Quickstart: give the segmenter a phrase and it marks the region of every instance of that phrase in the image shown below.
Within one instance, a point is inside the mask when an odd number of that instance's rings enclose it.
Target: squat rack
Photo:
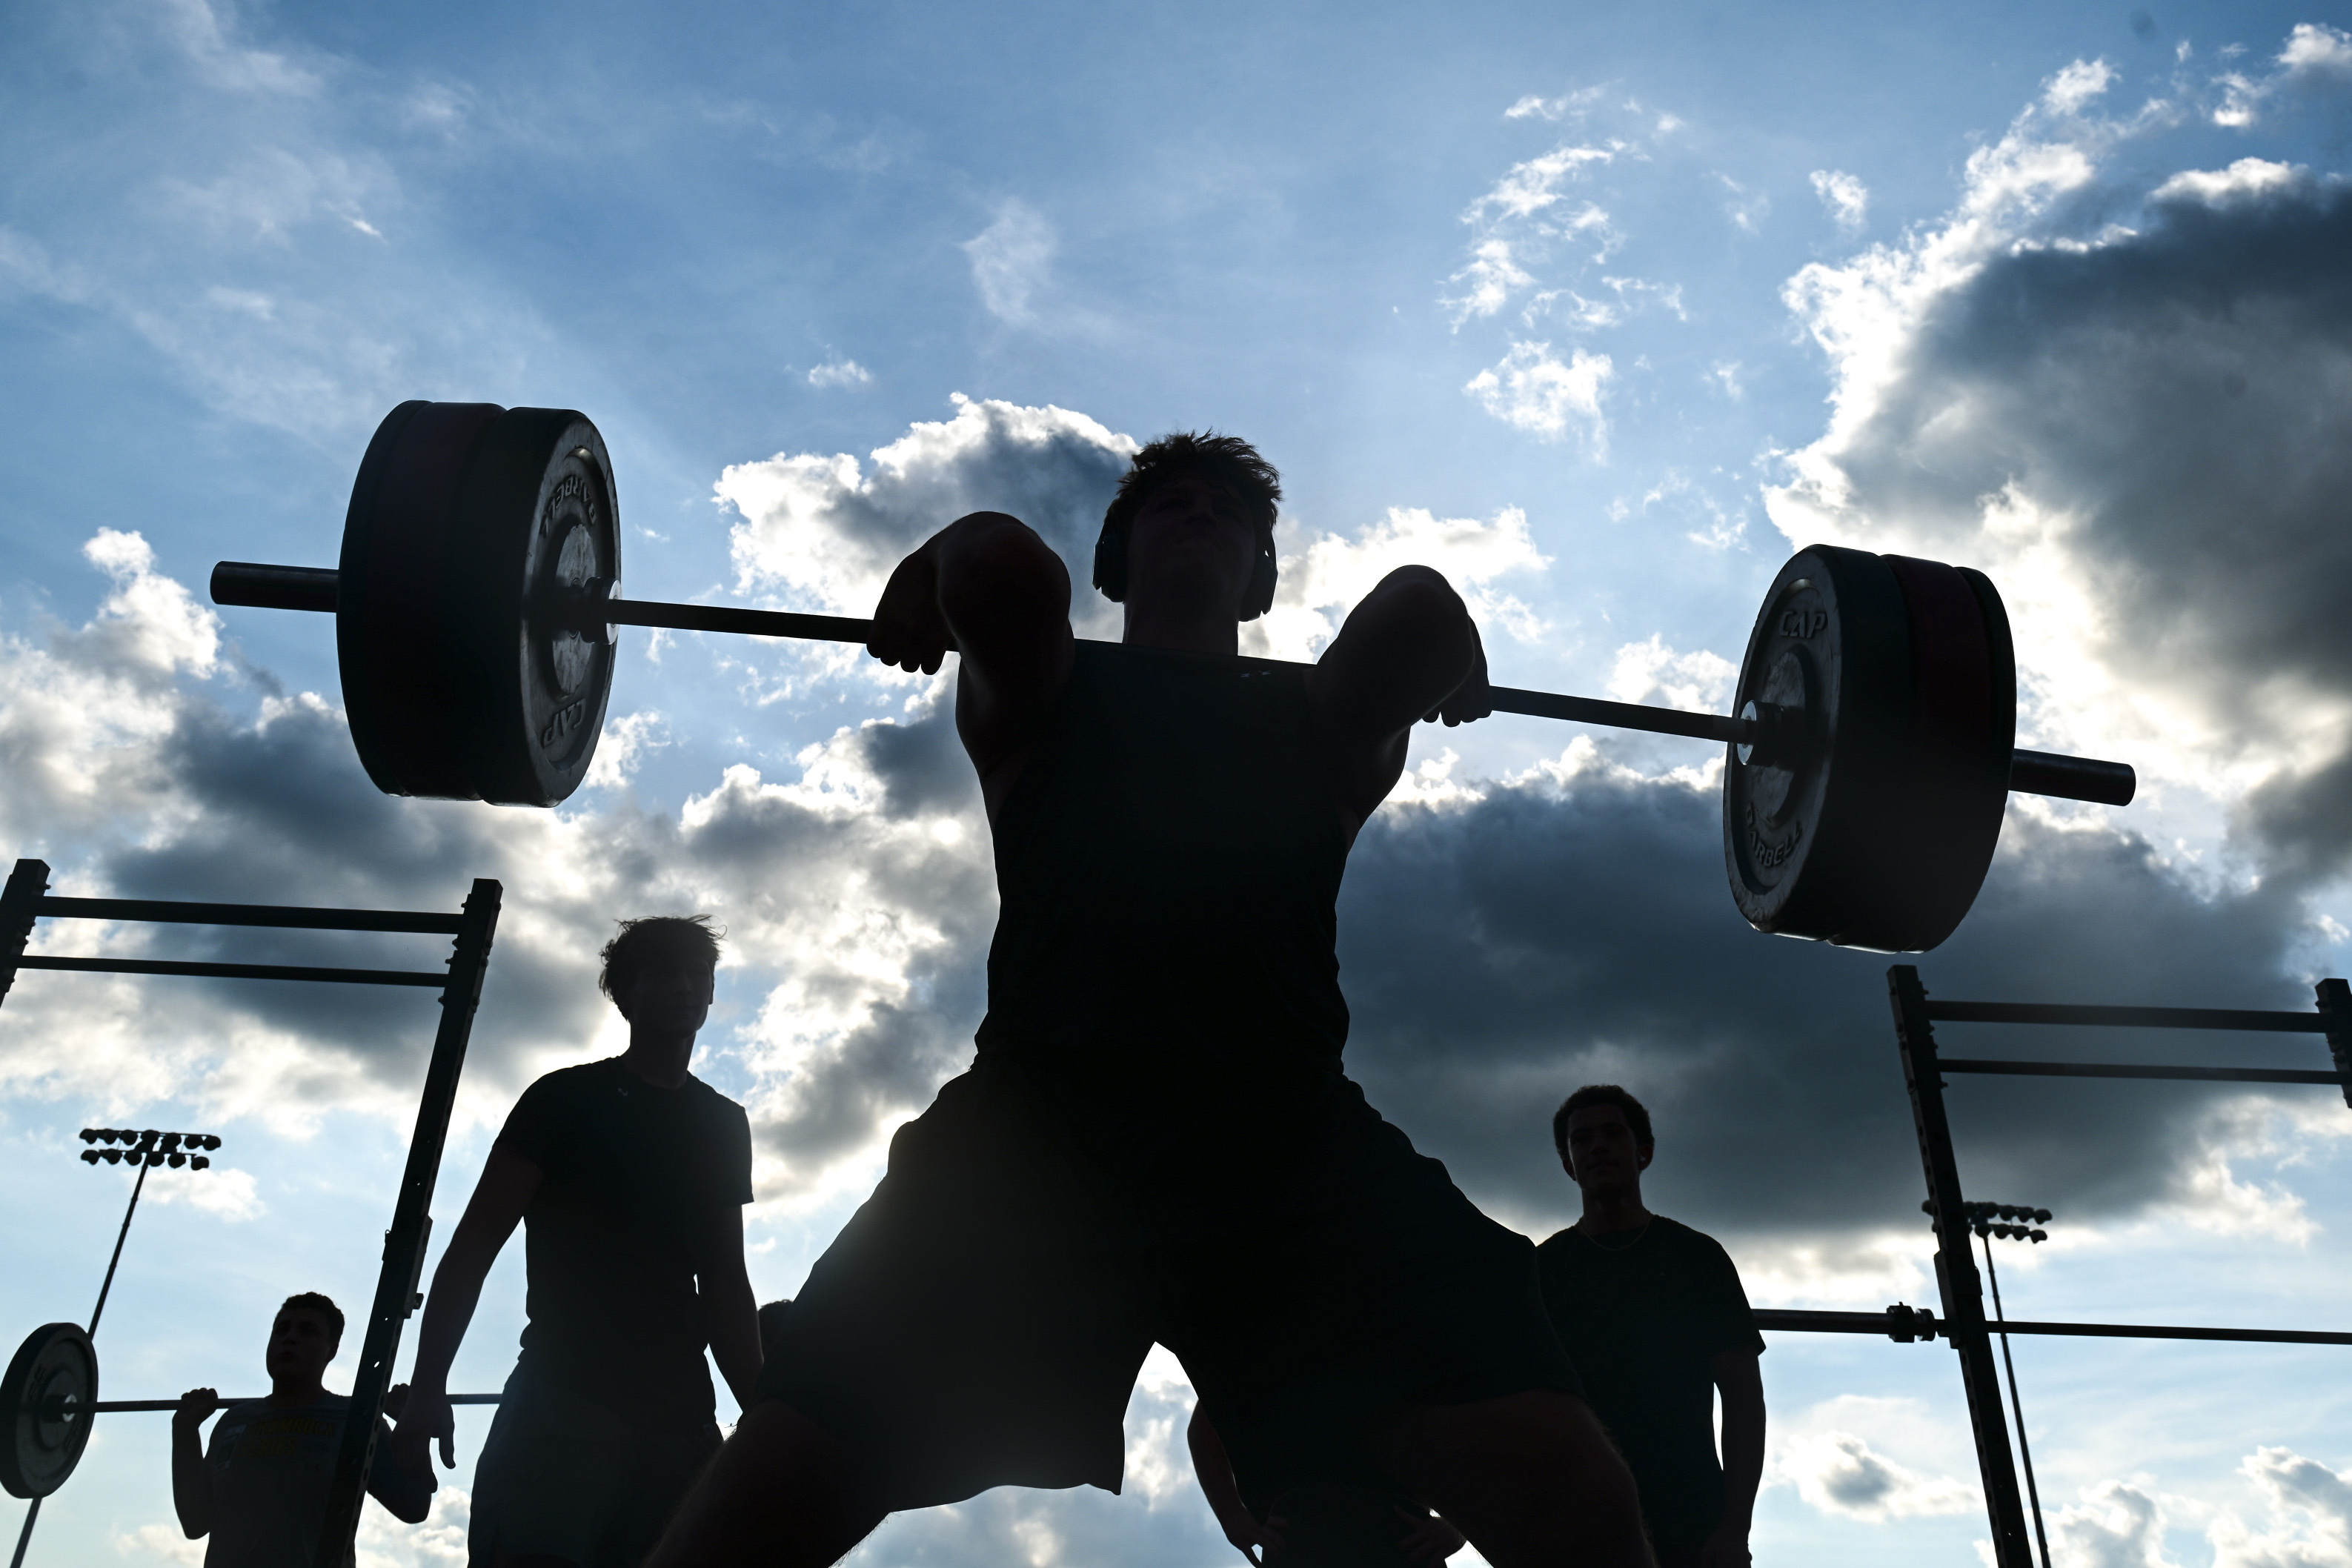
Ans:
[[[1963,1199],[1944,1098],[1944,1073],[2336,1086],[2352,1107],[2352,990],[2341,977],[2321,980],[2312,1012],[1931,1000],[1913,965],[1897,964],[1887,974],[1896,1037],[1917,1134],[1937,1244],[1935,1262],[1943,1315],[1898,1304],[1878,1313],[1759,1310],[1754,1314],[1760,1328],[1882,1334],[1902,1342],[1933,1341],[1939,1328],[1958,1353],[1999,1568],[2034,1568],[1990,1339],[1996,1333],[2352,1345],[2352,1332],[2092,1323],[1989,1321],[1971,1247],[1971,1206]],[[1937,1021],[2308,1034],[2325,1037],[2335,1064],[2332,1070],[2038,1061],[1943,1057],[1932,1031]]]
[[[315,1558],[318,1568],[340,1568],[352,1552],[383,1401],[404,1321],[423,1300],[418,1292],[431,1226],[430,1205],[500,908],[501,883],[478,878],[458,912],[375,910],[139,900],[68,898],[47,894],[49,867],[39,859],[21,858],[0,891],[0,1002],[4,1002],[21,969],[406,986],[439,990],[441,1013],[367,1325]],[[25,952],[36,921],[40,918],[449,935],[456,939],[445,971],[424,971],[30,954]],[[41,1500],[30,1505],[16,1556],[20,1564]]]

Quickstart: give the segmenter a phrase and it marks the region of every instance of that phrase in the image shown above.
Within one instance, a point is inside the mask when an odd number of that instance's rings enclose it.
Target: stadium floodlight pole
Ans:
[[[1989,1216],[1979,1219],[1973,1227],[1983,1247],[2011,1405],[2017,1426],[2018,1442],[2042,1568],[2051,1568],[2051,1559],[2018,1387],[2009,1338],[2004,1327],[2005,1320],[1990,1243],[1996,1234],[2006,1239],[2020,1239],[2037,1244],[2046,1238],[2046,1232],[2020,1225],[1991,1223]],[[2034,1222],[2046,1222],[2050,1216],[2047,1210],[2035,1210],[2023,1217]],[[1998,1205],[1971,1205],[1986,1210],[2002,1209],[2005,1217],[2013,1211]]]
[[[87,1332],[95,1337],[148,1170],[167,1164],[175,1168],[184,1165],[201,1172],[212,1163],[206,1154],[192,1152],[217,1150],[222,1142],[216,1135],[151,1130],[136,1132],[125,1130],[85,1128],[79,1135],[86,1147],[79,1158],[92,1166],[121,1163],[127,1159],[140,1170],[121,1223]],[[99,1142],[113,1144],[119,1140],[131,1148],[99,1148]]]

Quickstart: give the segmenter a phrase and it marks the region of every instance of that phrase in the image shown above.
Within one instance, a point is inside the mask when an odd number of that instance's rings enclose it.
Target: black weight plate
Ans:
[[[499,405],[415,402],[398,405],[381,424],[360,467],[347,513],[338,574],[338,651],[345,708],[356,749],[372,781],[386,794],[476,799],[467,718],[476,683],[449,680],[450,645],[460,633],[450,601],[451,556],[466,477],[481,436],[505,411]]]
[[[45,1325],[30,1333],[12,1359],[0,1389],[0,1486],[20,1500],[44,1497],[58,1489],[75,1469],[89,1438],[92,1418],[88,1407],[98,1398],[99,1371],[94,1345],[79,1325],[61,1321]]]
[[[617,582],[620,573],[617,500],[609,458],[594,425],[575,411],[517,408],[506,412],[483,434],[467,477],[452,565],[453,597],[466,637],[451,645],[447,679],[474,682],[468,766],[474,795],[499,804],[555,805],[583,780],[602,729],[612,681],[614,646],[569,628],[559,606],[593,578]]]
[[[1742,668],[1738,702],[1780,703],[1796,715],[1781,745],[1743,761],[1736,746],[1726,763],[1725,849],[1732,892],[1743,914],[1760,930],[1883,952],[1927,951],[1948,937],[1973,901],[1993,853],[2001,823],[2014,720],[2014,657],[2000,595],[1983,575],[1937,563],[1817,545],[1787,563],[1768,595]]]
[[[1908,618],[1894,574],[1876,554],[1818,545],[1798,552],[1778,573],[1751,634],[1733,706],[1779,704],[1790,716],[1780,744],[1745,763],[1735,745],[1727,758],[1723,794],[1725,849],[1729,885],[1741,912],[1759,931],[1864,946],[1882,934],[1888,905],[1886,852],[1901,819],[1913,728]]]
[[[1899,816],[1907,842],[1889,847],[1889,861],[1898,871],[1874,945],[1888,951],[1927,951],[1947,938],[1968,912],[1990,867],[2004,816],[2014,732],[2014,663],[2005,610],[1992,584],[1980,574],[1936,562],[1890,555],[1884,557],[1902,590],[1912,629],[1915,739],[1907,803]]]

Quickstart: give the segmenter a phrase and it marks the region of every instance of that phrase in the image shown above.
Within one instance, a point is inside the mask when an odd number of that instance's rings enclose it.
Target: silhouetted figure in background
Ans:
[[[1319,1475],[1294,1483],[1282,1477],[1239,1478],[1210,1417],[1196,1405],[1186,1435],[1197,1479],[1226,1537],[1247,1560],[1262,1568],[1277,1562],[1286,1568],[1433,1568],[1466,1544],[1462,1535],[1368,1461],[1357,1466],[1359,1473],[1340,1479]]]
[[[1545,1316],[1529,1244],[1481,1215],[1339,1071],[1348,1018],[1335,961],[1336,897],[1354,835],[1399,777],[1414,721],[1486,712],[1484,658],[1468,612],[1438,573],[1402,567],[1369,594],[1311,671],[1240,663],[1237,628],[1272,603],[1276,476],[1238,439],[1172,436],[1140,451],[1104,520],[1095,582],[1127,609],[1124,648],[1074,641],[1067,574],[1051,548],[1013,517],[983,511],[955,521],[900,563],[877,605],[869,649],[887,662],[930,671],[959,649],[956,720],[989,811],[1002,900],[976,1062],[893,1139],[888,1172],[798,1292],[754,1405],[662,1542],[658,1565],[827,1564],[892,1511],[954,1501],[997,1485],[1118,1487],[1132,1381],[1155,1337],[1180,1355],[1239,1473],[1344,1479],[1366,1464],[1461,1527],[1496,1565],[1646,1562],[1633,1489]]]
[[[324,1390],[321,1374],[339,1347],[345,1319],[331,1298],[309,1291],[288,1298],[276,1314],[264,1356],[272,1388],[267,1398],[227,1406],[205,1451],[200,1428],[221,1403],[210,1386],[187,1391],[173,1416],[173,1494],[179,1522],[189,1540],[209,1537],[205,1568],[311,1568],[351,1399]],[[380,1432],[379,1459],[370,1479],[369,1493],[397,1518],[413,1524],[426,1518],[436,1484],[429,1465],[405,1468],[389,1458],[389,1427]]]
[[[604,951],[600,984],[631,1026],[625,1055],[555,1071],[530,1085],[511,1112],[435,1276],[420,1331],[413,1391],[394,1447],[424,1465],[428,1443],[438,1437],[445,1466],[456,1462],[446,1378],[489,1268],[519,1220],[527,1223],[528,1327],[476,1471],[468,1551],[476,1568],[635,1568],[719,1440],[706,1343],[740,1402],[747,1405],[762,1361],[753,1294],[745,1271],[740,1206],[751,1200],[750,1133],[744,1110],[688,1073],[694,1044],[712,1000],[719,942],[701,917],[629,921]]]
[[[1636,1098],[1615,1085],[1593,1085],[1576,1090],[1555,1114],[1553,1131],[1563,1166],[1582,1191],[1583,1216],[1538,1248],[1547,1299],[1561,1339],[1585,1378],[1590,1399],[1633,1470],[1661,1568],[1747,1568],[1752,1509],[1764,1462],[1766,1416],[1758,1360],[1764,1348],[1733,1262],[1715,1239],[1643,1207],[1639,1181],[1655,1153],[1650,1118]],[[1722,1405],[1722,1454],[1718,1463],[1713,1405],[1719,1390]]]

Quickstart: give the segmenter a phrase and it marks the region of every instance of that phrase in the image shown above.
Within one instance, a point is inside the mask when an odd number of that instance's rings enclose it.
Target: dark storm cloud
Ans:
[[[1359,840],[1342,900],[1341,953],[1354,1021],[1348,1061],[1376,1102],[1498,1213],[1537,1220],[1573,1215],[1575,1199],[1552,1154],[1549,1116],[1564,1094],[1588,1080],[1623,1082],[1654,1109],[1663,1150],[1652,1183],[1660,1205],[1714,1227],[1758,1233],[1850,1232],[1916,1223],[1922,1176],[1892,1028],[1884,956],[1757,935],[1738,917],[1726,889],[1715,795],[1589,769],[1565,784],[1496,788],[1476,805],[1384,814]],[[2283,974],[2282,952],[2303,931],[2301,906],[2278,891],[2201,898],[2130,835],[2051,827],[2014,813],[1984,892],[1960,932],[1935,952],[1912,956],[1931,992],[1948,996],[2309,1008],[2312,996]],[[2177,1196],[2211,1094],[2184,1087],[1960,1079],[1950,1097],[1969,1190],[2091,1215]],[[1941,1040],[1955,1054],[2320,1064],[2308,1047],[2212,1037],[2060,1037],[2056,1032],[1943,1026]]]
[[[2188,697],[2225,738],[2288,754],[2285,771],[2247,802],[2243,820],[2278,876],[2322,878],[2352,866],[2352,754],[2340,716],[2352,699],[2352,620],[2343,593],[2352,575],[2352,188],[2251,160],[2219,174],[2180,175],[2158,190],[2138,226],[2087,245],[2032,245],[2000,254],[1948,295],[1916,327],[1897,383],[1835,454],[1862,509],[1931,550],[1968,554],[1984,524],[1986,498],[2011,489],[2042,510],[2070,515],[2064,554],[2110,616],[2098,656],[2126,685],[2166,688]]]

